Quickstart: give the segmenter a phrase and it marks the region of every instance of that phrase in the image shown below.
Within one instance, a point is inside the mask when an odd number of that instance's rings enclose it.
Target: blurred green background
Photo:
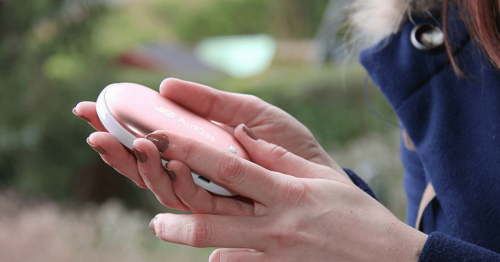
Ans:
[[[314,38],[322,20],[328,0],[111,0],[0,0],[0,261],[80,261],[206,261],[212,249],[197,249],[160,242],[148,232],[147,223],[157,212],[176,212],[161,206],[150,192],[140,189],[102,162],[98,155],[84,141],[94,129],[70,112],[80,100],[94,101],[102,88],[113,82],[135,82],[155,89],[165,77],[177,77],[205,84],[222,90],[253,94],[285,110],[305,124],[340,165],[353,169],[368,181],[388,208],[404,221],[405,201],[401,183],[402,169],[398,159],[398,127],[373,115],[366,98],[379,114],[397,123],[393,112],[381,94],[370,82],[364,90],[366,73],[355,61],[344,60],[339,63],[319,64],[308,55],[314,48]],[[156,46],[170,47],[169,55],[181,53],[193,59],[195,47],[209,37],[264,34],[275,40],[276,50],[269,67],[261,73],[247,78],[236,78],[212,68],[202,66],[199,71],[180,66],[179,60],[162,57],[163,64],[144,62],[144,57],[150,60],[165,54],[151,51]]]

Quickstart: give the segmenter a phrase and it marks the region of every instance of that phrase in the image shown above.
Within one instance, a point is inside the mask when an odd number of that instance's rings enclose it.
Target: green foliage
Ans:
[[[128,205],[157,211],[162,210],[152,194],[146,193],[105,165],[99,157],[84,141],[93,129],[70,112],[77,102],[84,100],[93,101],[104,86],[114,82],[134,82],[154,88],[168,75],[119,67],[112,61],[119,53],[154,38],[157,34],[163,36],[162,32],[172,30],[179,38],[193,42],[208,36],[234,34],[268,33],[281,37],[305,37],[312,36],[328,0],[309,1],[230,0],[196,1],[192,6],[186,6],[183,1],[139,2],[147,12],[132,18],[133,13],[124,12],[126,6],[109,10],[102,6],[90,5],[96,1],[72,1],[54,0],[20,1],[0,1],[0,156],[0,187],[11,187],[21,193],[33,195],[45,195],[60,201],[80,199],[102,202],[111,197],[120,197]],[[374,117],[364,100],[362,72],[357,66],[343,70],[334,67],[314,68],[297,65],[291,66],[275,65],[267,73],[250,79],[234,79],[223,77],[208,79],[191,78],[186,80],[198,81],[223,90],[254,94],[282,108],[307,125],[326,148],[340,147],[371,130],[387,130],[387,124]],[[375,107],[384,115],[392,116],[390,108],[372,87],[369,92]],[[158,20],[142,21],[153,17]],[[151,13],[156,15],[143,17]]]
[[[70,112],[75,103],[81,99],[83,90],[76,88],[84,75],[93,69],[90,64],[94,62],[92,56],[83,57],[92,53],[89,43],[92,24],[105,12],[102,6],[91,6],[85,1],[40,0],[31,2],[21,1],[0,1],[0,69],[1,94],[0,99],[0,128],[1,132],[0,155],[0,180],[3,186],[13,186],[26,193],[45,193],[56,198],[62,199],[72,194],[73,178],[70,174],[76,167],[89,160],[89,156],[83,143],[75,143],[75,138],[90,131],[81,128]],[[91,93],[96,90],[84,90]]]
[[[264,0],[214,0],[209,2],[199,4],[189,8],[184,7],[185,3],[176,3],[166,2],[157,4],[157,13],[159,17],[168,21],[178,37],[185,41],[194,43],[205,38],[215,36],[253,34],[269,34],[276,37],[289,38],[301,38],[312,37],[319,24],[328,0],[309,1],[305,0],[276,0],[272,1]]]
[[[194,10],[192,14],[188,16],[179,11],[179,7],[171,4],[160,5],[158,11],[159,17],[167,17],[171,24],[177,36],[186,41],[193,43],[210,36],[249,34],[270,33],[267,24],[270,14],[270,1],[264,0],[216,0],[209,4],[202,5]]]

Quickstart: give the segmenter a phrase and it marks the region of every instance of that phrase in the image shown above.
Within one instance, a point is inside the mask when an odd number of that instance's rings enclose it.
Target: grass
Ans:
[[[190,261],[207,261],[210,254],[214,249],[208,248],[200,249],[163,242],[149,232],[148,224],[151,218],[141,211],[129,211],[124,209],[119,202],[111,200],[100,206],[88,206],[75,210],[63,209],[58,205],[51,202],[35,200],[23,200],[11,192],[0,192],[0,261],[11,262],[17,261],[62,262],[98,261],[113,262],[142,261],[146,262],[165,261],[179,262]]]

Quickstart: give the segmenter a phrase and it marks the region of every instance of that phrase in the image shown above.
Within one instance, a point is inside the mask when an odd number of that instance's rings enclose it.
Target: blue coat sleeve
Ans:
[[[473,262],[496,261],[500,261],[500,255],[494,252],[489,250],[463,241],[438,232],[435,232],[430,234],[425,244],[419,259],[419,262],[453,262],[462,261]]]
[[[427,240],[420,255],[419,262],[457,262],[462,261],[471,262],[500,261],[500,255],[492,251],[466,242],[439,232],[434,232],[429,235]],[[356,174],[351,169],[344,168],[344,170],[356,186],[374,198],[378,200],[372,189]]]

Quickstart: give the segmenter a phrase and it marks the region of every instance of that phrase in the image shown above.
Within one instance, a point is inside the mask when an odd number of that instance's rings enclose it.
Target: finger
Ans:
[[[292,153],[281,147],[261,139],[256,140],[251,130],[243,124],[240,124],[235,130],[234,135],[247,151],[253,162],[269,170],[304,178],[332,178],[331,173],[331,168],[308,161]]]
[[[157,236],[164,241],[198,247],[216,247],[239,248],[250,248],[258,250],[264,250],[266,246],[262,240],[266,235],[266,226],[256,218],[251,216],[227,216],[198,214],[186,215],[178,215],[167,213],[157,215],[154,220],[154,230]]]
[[[255,136],[251,130],[243,124],[241,124],[235,128],[234,135],[243,146],[253,162],[267,169],[283,173],[292,175],[296,177],[311,178],[334,179],[352,184],[352,181],[345,172],[338,164],[334,162],[329,166],[322,165],[305,159],[281,147],[261,139],[255,139]],[[332,176],[331,168],[333,168],[340,176]]]
[[[137,169],[147,187],[153,192],[160,203],[167,207],[185,211],[189,211],[189,209],[174,193],[172,185],[172,180],[162,164],[160,156],[157,147],[150,141],[146,139],[140,138],[134,141],[133,146],[137,161]]]
[[[259,251],[251,249],[233,249],[221,248],[223,249],[218,249],[213,252],[212,253],[209,258],[209,262],[261,262],[265,261],[265,254]]]
[[[197,114],[205,118],[212,120],[231,126],[236,126],[241,123],[245,123],[248,125],[253,125],[252,121],[260,114],[271,106],[255,96],[231,93],[217,90],[207,86],[195,83],[172,78],[166,78],[160,85],[160,93],[164,96],[187,108]]]
[[[161,153],[162,158],[167,159],[176,159],[186,164],[196,173],[202,175],[240,195],[245,196],[264,204],[271,204],[278,189],[288,184],[290,178],[287,179],[272,172],[253,163],[231,153],[216,147],[176,134],[163,131],[153,132],[159,136],[169,137],[170,145],[167,150]]]
[[[98,151],[101,157],[105,162],[116,170],[123,175],[129,178],[137,184],[140,188],[148,189],[138,171],[136,158],[112,135],[108,133],[104,132],[93,132],[87,139],[87,143],[93,148]]]
[[[249,215],[253,214],[253,204],[247,200],[246,201],[240,197],[223,197],[215,196],[211,194],[203,188],[195,184],[191,175],[191,171],[188,166],[181,162],[176,160],[170,160],[166,167],[175,173],[176,179],[173,183],[173,188],[175,193],[181,200],[193,213],[208,214],[237,215]]]
[[[95,102],[80,102],[74,107],[73,112],[76,115],[86,121],[93,127],[98,131],[106,131],[106,130],[102,124],[96,112]]]

